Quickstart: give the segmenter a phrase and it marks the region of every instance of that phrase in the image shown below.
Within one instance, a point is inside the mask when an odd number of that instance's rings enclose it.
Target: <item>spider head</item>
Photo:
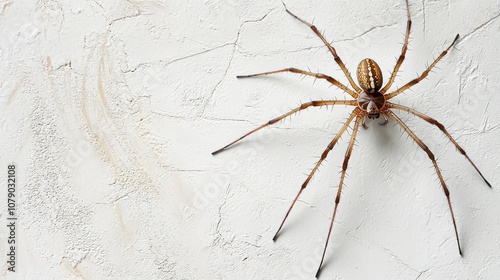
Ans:
[[[359,95],[357,101],[358,101],[358,105],[366,114],[369,119],[374,119],[380,117],[381,111],[383,111],[385,107],[385,99],[383,94],[376,92],[372,94],[362,91]]]
[[[382,87],[383,81],[382,73],[377,63],[373,59],[366,58],[361,61],[358,66],[357,70],[357,74],[358,82],[361,88],[366,92],[370,94],[377,92]]]
[[[369,101],[366,108],[367,115],[369,119],[373,119],[381,117],[380,116],[380,111],[377,105],[374,101]]]

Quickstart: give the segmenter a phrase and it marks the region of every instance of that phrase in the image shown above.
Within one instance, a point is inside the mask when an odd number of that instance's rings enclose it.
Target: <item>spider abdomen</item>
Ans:
[[[381,88],[383,83],[383,79],[382,74],[380,68],[376,62],[372,59],[366,58],[361,61],[358,66],[357,70],[357,74],[358,82],[360,86],[365,92],[369,93],[373,93],[377,92]]]

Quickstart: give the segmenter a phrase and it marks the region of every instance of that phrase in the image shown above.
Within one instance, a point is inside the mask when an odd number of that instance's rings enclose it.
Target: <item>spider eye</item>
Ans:
[[[370,93],[374,93],[378,91],[382,87],[383,79],[382,74],[380,68],[376,62],[372,59],[366,58],[359,63],[357,70],[357,74],[358,82],[360,86],[365,92]]]

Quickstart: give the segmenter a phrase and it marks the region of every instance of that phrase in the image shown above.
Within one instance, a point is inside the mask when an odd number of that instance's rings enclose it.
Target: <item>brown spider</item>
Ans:
[[[243,78],[273,74],[284,72],[291,72],[326,80],[354,98],[353,100],[321,100],[304,103],[297,108],[267,122],[211,154],[214,155],[226,149],[242,139],[259,130],[275,123],[289,116],[312,106],[317,107],[332,105],[346,105],[355,107],[347,120],[334,138],[329,144],[317,163],[301,186],[277,231],[273,238],[275,240],[295,203],[323,161],[353,120],[354,124],[353,130],[344,160],[333,213],[321,260],[316,275],[318,277],[324,258],[340,198],[346,171],[360,123],[366,129],[365,118],[374,119],[382,116],[385,120],[380,124],[385,125],[388,121],[388,117],[396,121],[427,154],[433,164],[447,200],[450,211],[460,256],[462,254],[455,219],[450,199],[450,194],[434,156],[430,150],[402,120],[393,113],[392,109],[405,111],[418,117],[437,127],[445,134],[458,150],[471,164],[490,188],[491,186],[465,152],[458,144],[441,123],[430,117],[405,106],[388,101],[423,80],[431,70],[447,53],[459,38],[458,33],[453,41],[434,61],[422,74],[394,91],[387,93],[394,81],[405,56],[407,49],[412,22],[410,16],[408,0],[406,0],[407,24],[405,39],[401,52],[388,83],[383,87],[383,80],[381,70],[374,60],[367,58],[360,62],[356,72],[359,86],[355,83],[347,69],[334,48],[327,41],[315,26],[293,14],[285,7],[286,12],[312,29],[315,34],[322,40],[347,78],[354,91],[332,77],[321,73],[314,73],[295,68],[291,68],[249,75],[237,76],[237,78]]]

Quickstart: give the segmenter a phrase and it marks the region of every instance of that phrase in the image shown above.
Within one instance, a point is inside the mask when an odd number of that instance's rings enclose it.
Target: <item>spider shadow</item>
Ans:
[[[314,223],[315,220],[322,220],[321,215],[316,212],[320,210],[306,203],[303,203],[300,198],[297,203],[293,209],[290,213],[285,223],[276,236],[274,242],[278,241],[282,238],[288,237],[296,241],[296,237],[299,241],[301,235],[304,231],[304,221],[308,221],[310,223]],[[276,225],[280,225],[278,224],[283,220],[279,219],[276,221]],[[325,222],[325,231],[327,228],[328,222]],[[309,232],[309,234],[316,234],[313,232]],[[308,228],[313,224],[308,224]],[[312,204],[314,202],[308,202]]]
[[[318,279],[319,279],[322,273],[328,269],[328,267],[338,265],[338,260],[340,260],[344,255],[345,257],[344,250],[345,245],[344,247],[340,242],[340,245],[338,245],[333,248],[331,248],[330,252],[327,251],[325,258],[318,275]]]
[[[310,208],[300,208],[300,207],[297,209],[293,209],[297,211],[291,211],[296,213],[292,214],[294,215],[291,214],[283,226],[280,230],[276,237],[273,241],[276,242],[284,235],[286,236],[287,232],[291,232],[292,233],[297,232],[301,232],[300,229],[300,221],[311,218],[308,215],[311,210]]]
[[[378,120],[368,120],[366,124],[369,128],[363,128],[360,130],[374,134],[373,136],[370,136],[371,141],[373,141],[376,147],[379,147],[385,150],[393,146],[394,142],[394,135],[398,135],[399,132],[396,127],[396,124],[391,120],[385,125],[380,124]]]

